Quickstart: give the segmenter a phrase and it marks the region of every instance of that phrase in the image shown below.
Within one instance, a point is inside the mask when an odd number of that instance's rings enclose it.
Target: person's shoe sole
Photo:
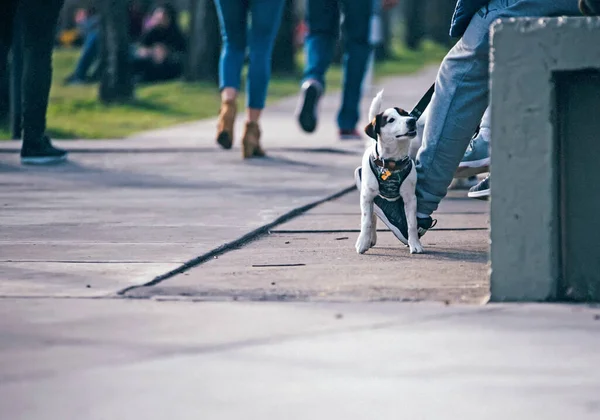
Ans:
[[[490,157],[482,159],[473,161],[460,162],[458,169],[456,170],[455,177],[461,178],[465,178],[477,175],[483,173],[489,172],[490,163],[491,161]]]
[[[448,188],[450,190],[469,190],[473,187],[477,185],[480,181],[476,178],[472,180],[471,181],[471,177],[466,178],[454,178],[452,182]]]
[[[471,192],[468,193],[468,197],[471,198],[482,200],[488,200],[490,195],[490,189],[485,189],[487,190],[483,190]]]
[[[303,95],[302,105],[298,114],[298,121],[303,131],[310,133],[314,132],[317,125],[316,108],[320,93],[316,85],[310,84],[307,88],[303,89],[302,95]]]
[[[376,215],[393,234],[399,240],[404,244],[408,246],[408,241],[395,225],[390,222],[381,208],[374,203],[374,212]],[[361,167],[355,168],[355,181],[357,188],[360,194],[361,186],[361,180],[360,175]]]
[[[55,164],[63,162],[67,159],[67,154],[62,156],[46,157],[21,157],[21,163],[31,165],[46,165]]]
[[[457,178],[467,178],[481,174],[490,172],[490,168],[488,164],[484,166],[478,167],[465,167],[461,168],[459,167],[456,171],[454,177]]]

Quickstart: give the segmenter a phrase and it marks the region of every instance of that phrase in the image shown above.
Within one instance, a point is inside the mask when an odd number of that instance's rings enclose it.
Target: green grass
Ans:
[[[120,138],[140,131],[170,126],[178,123],[216,116],[219,106],[219,95],[215,85],[204,83],[185,83],[180,81],[137,87],[135,95],[136,99],[131,104],[106,107],[97,101],[98,85],[72,86],[64,86],[60,83],[72,70],[80,51],[73,49],[57,49],[54,54],[54,73],[47,119],[49,134],[55,138]],[[443,48],[426,42],[420,51],[412,52],[400,46],[396,46],[394,51],[395,59],[376,64],[375,74],[378,78],[387,76],[407,74],[417,71],[427,64],[440,61],[445,53]],[[286,78],[273,77],[269,89],[268,104],[287,96],[297,94],[299,79],[290,77]],[[340,89],[342,75],[339,66],[333,66],[327,76],[327,83],[331,90]],[[0,139],[7,139],[10,135],[5,127],[0,127]]]

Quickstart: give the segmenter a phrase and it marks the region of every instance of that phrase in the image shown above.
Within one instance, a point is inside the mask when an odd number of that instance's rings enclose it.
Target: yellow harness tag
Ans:
[[[385,169],[385,170],[381,175],[382,180],[386,180],[393,174],[387,169]]]

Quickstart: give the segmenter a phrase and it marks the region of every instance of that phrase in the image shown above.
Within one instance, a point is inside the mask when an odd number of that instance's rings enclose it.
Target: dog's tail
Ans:
[[[373,99],[370,106],[369,113],[369,121],[372,121],[380,111],[382,104],[383,98],[382,100],[384,90],[382,89]]]

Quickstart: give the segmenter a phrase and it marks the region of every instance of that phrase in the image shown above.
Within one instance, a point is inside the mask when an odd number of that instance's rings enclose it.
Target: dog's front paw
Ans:
[[[355,247],[358,254],[362,254],[366,252],[371,246],[371,235],[361,233],[358,238]]]
[[[374,229],[371,234],[370,237],[370,247],[374,247],[376,245],[377,241],[377,234],[375,229]]]
[[[413,254],[420,254],[424,252],[424,251],[423,247],[418,239],[414,240],[409,239],[409,243],[410,253]]]

